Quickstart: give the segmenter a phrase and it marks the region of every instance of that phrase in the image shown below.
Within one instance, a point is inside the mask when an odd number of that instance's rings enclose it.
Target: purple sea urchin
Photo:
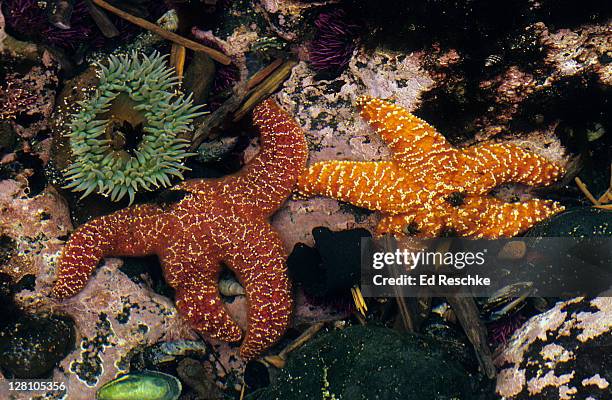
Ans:
[[[505,344],[509,340],[513,333],[523,325],[527,319],[523,314],[516,313],[498,321],[493,322],[488,325],[489,336],[489,340],[492,346],[496,347]]]
[[[220,93],[227,90],[232,88],[235,83],[240,80],[240,72],[234,64],[228,65],[220,65],[217,69],[213,83],[213,93]]]
[[[343,9],[337,9],[319,14],[314,23],[318,30],[315,37],[311,42],[309,46],[309,54],[310,64],[313,69],[319,72],[324,71],[341,71],[348,63],[355,48],[356,35],[359,29],[359,25],[351,21]]]
[[[116,44],[117,38],[111,43],[100,31],[90,14],[87,4],[81,0],[75,0],[69,21],[56,21],[50,13],[57,6],[50,1],[42,2],[34,0],[7,0],[0,3],[9,30],[18,37],[49,45],[70,51],[74,51],[84,44],[93,49],[101,48],[109,44]],[[110,19],[119,32],[121,41],[131,40],[139,30],[139,28],[121,18],[109,15]],[[162,1],[161,4],[152,4],[151,10],[152,16],[160,16],[166,10]]]
[[[95,26],[89,19],[86,5],[82,2],[75,2],[71,20],[71,26],[67,29],[61,29],[50,24],[48,20],[48,14],[46,6],[35,0],[9,0],[2,3],[2,10],[9,28],[17,34],[21,36],[36,39],[48,44],[68,49],[73,49],[77,47],[79,43],[85,42],[91,39],[94,34]]]
[[[166,65],[165,58],[155,51],[151,56],[133,54],[109,57],[108,65],[100,65],[100,82],[94,94],[89,98],[79,103],[81,109],[73,115],[69,127],[70,147],[74,158],[72,163],[65,171],[65,176],[70,183],[64,187],[83,193],[82,198],[94,192],[110,197],[112,201],[118,201],[127,194],[132,202],[137,191],[170,186],[170,175],[182,178],[182,172],[188,168],[183,165],[183,160],[190,155],[186,150],[189,142],[179,136],[191,129],[192,120],[203,113],[197,111],[199,107],[192,104],[191,96],[186,98],[175,91],[178,80],[173,70]],[[139,143],[137,135],[140,131],[143,135]]]

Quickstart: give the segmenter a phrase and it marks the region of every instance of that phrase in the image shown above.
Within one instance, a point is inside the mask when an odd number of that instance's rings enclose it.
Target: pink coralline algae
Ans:
[[[310,43],[309,48],[309,57],[310,65],[316,72],[329,71],[340,71],[346,67],[351,57],[356,45],[356,36],[360,26],[352,21],[343,9],[337,9],[327,12],[323,12],[316,18],[315,23],[317,30],[315,37]]]
[[[2,109],[0,109],[0,120],[15,119],[22,111],[27,109],[36,102],[37,97],[21,85],[13,81],[9,81],[4,85],[0,85],[0,101],[3,105]]]
[[[52,63],[32,66],[27,72],[22,71],[29,66],[20,62],[15,65],[6,65],[0,72],[0,120],[9,123],[19,136],[26,138],[32,137],[47,127],[48,119],[52,112],[58,80],[55,67]]]

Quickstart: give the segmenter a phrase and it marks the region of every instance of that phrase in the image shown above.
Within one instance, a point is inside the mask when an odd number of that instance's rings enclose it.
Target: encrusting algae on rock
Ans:
[[[234,271],[246,291],[249,306],[247,334],[241,348],[241,356],[248,359],[256,356],[276,342],[284,333],[288,326],[292,307],[291,287],[285,265],[286,255],[280,238],[266,220],[289,196],[306,165],[307,149],[303,133],[294,120],[272,100],[266,100],[254,110],[254,122],[261,130],[262,151],[238,173],[217,179],[195,179],[183,182],[172,189],[188,193],[177,203],[163,208],[152,204],[136,205],[93,220],[81,226],[72,235],[59,258],[53,296],[63,298],[74,295],[84,287],[101,258],[112,256],[134,256],[157,255],[160,259],[166,280],[176,291],[176,305],[179,312],[196,330],[213,338],[233,342],[240,340],[242,335],[241,329],[226,311],[218,291],[218,280],[222,262]]]
[[[455,148],[431,126],[389,101],[363,96],[356,101],[362,117],[381,135],[392,151],[391,161],[362,162],[348,161],[325,161],[314,164],[299,180],[298,187],[304,195],[324,195],[372,210],[381,211],[384,215],[377,227],[376,234],[411,235],[431,238],[451,229],[461,236],[487,237],[514,236],[535,224],[563,210],[561,205],[552,201],[533,199],[525,202],[507,203],[488,195],[489,191],[499,185],[511,182],[532,186],[551,184],[564,173],[562,167],[512,144],[494,143],[481,144],[461,149]]]
[[[560,302],[549,310],[532,318],[516,331],[508,343],[501,349],[495,361],[499,371],[496,384],[496,394],[504,400],[533,399],[531,400],[609,399],[612,380],[611,368],[612,362],[608,351],[612,337],[612,302],[610,298],[603,296],[592,298],[576,298]]]

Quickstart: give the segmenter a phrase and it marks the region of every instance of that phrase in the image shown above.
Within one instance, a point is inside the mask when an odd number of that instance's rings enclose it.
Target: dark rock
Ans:
[[[324,333],[317,336],[300,349],[289,355],[286,365],[273,385],[254,393],[247,398],[260,400],[277,399],[289,400],[294,399],[409,399],[419,400],[464,399],[472,400],[490,398],[476,383],[476,376],[469,374],[456,358],[453,351],[447,349],[441,342],[414,335],[403,334],[386,328],[367,326],[354,326],[343,330]]]
[[[16,378],[38,378],[47,377],[53,369],[74,347],[75,335],[72,321],[62,317],[54,316],[46,317],[33,315],[21,318],[5,326],[0,332],[0,367],[5,376]]]
[[[592,237],[607,237],[612,235],[612,211],[589,207],[572,209],[557,215],[543,222],[536,225],[527,232],[524,236],[533,237]]]
[[[15,179],[26,170],[30,170],[32,172],[24,174],[28,182],[29,191],[28,192],[28,197],[34,197],[42,192],[46,185],[47,181],[43,168],[43,162],[39,156],[33,153],[25,152],[23,150],[19,150],[14,153],[15,158],[12,162],[5,164],[0,164],[0,179]],[[0,136],[3,134],[0,130]]]
[[[270,378],[268,368],[262,363],[258,361],[249,361],[245,367],[244,380],[249,389],[254,390],[266,387],[270,385]]]
[[[174,289],[166,283],[163,277],[163,273],[160,262],[157,256],[148,256],[146,257],[127,257],[123,258],[124,262],[120,269],[120,271],[124,273],[134,282],[140,284],[145,284],[150,287],[153,291],[164,296],[170,297],[174,297]]]
[[[445,346],[453,351],[456,357],[471,371],[478,371],[478,361],[476,358],[473,346],[461,328],[455,324],[449,322],[438,315],[431,313],[423,322],[420,328],[420,332],[439,341],[445,342]]]
[[[34,291],[35,289],[36,280],[36,276],[32,274],[25,274],[14,286],[14,290],[17,294],[23,290],[29,290]]]
[[[210,373],[206,370],[201,362],[190,358],[185,358],[178,364],[177,373],[182,382],[184,383],[196,392],[199,398],[204,399],[215,399],[220,397],[220,392],[213,381]]]
[[[14,239],[7,235],[3,234],[4,235],[0,235],[0,265],[6,264],[15,254],[17,252],[16,243]]]
[[[350,288],[359,283],[361,264],[361,239],[371,237],[370,233],[364,229],[357,229],[335,232],[323,227],[318,227],[312,230],[315,243],[314,249],[301,243],[296,245],[287,262],[292,279],[297,285],[302,286],[307,294],[317,297],[324,297],[335,296],[341,293],[347,293]]]
[[[8,153],[12,151],[17,143],[17,135],[13,126],[9,122],[5,121],[0,121],[0,152]]]
[[[150,0],[109,0],[108,2],[113,5],[131,14],[145,19],[150,17],[150,13],[149,6]]]
[[[2,329],[17,319],[21,314],[14,302],[14,289],[12,285],[12,279],[10,275],[4,273],[0,273],[0,315],[3,315],[0,319],[0,329]]]
[[[608,211],[591,207],[582,207],[568,210],[532,227],[524,236],[532,237],[533,249],[528,253],[528,257],[537,257],[541,254],[557,254],[562,251],[563,257],[552,257],[546,261],[542,260],[539,264],[541,270],[536,277],[531,277],[536,286],[554,288],[558,298],[549,299],[555,301],[580,295],[595,296],[609,289],[612,272],[612,256],[607,238],[612,235],[612,211]],[[540,240],[539,237],[549,237],[553,238],[572,237],[577,239],[570,239]],[[520,271],[516,271],[515,278],[520,280]],[[525,263],[525,268],[530,265]]]

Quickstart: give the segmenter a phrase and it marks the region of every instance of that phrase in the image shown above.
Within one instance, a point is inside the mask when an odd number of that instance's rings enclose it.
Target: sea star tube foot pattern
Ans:
[[[359,98],[356,103],[361,115],[388,145],[392,153],[390,161],[362,162],[334,160],[315,163],[299,179],[298,186],[301,193],[307,195],[323,195],[383,213],[376,230],[376,235],[391,234],[396,236],[411,235],[433,238],[450,229],[463,236],[494,238],[504,236],[513,236],[527,229],[534,224],[564,210],[561,205],[552,201],[535,199],[518,203],[506,203],[488,195],[494,187],[511,182],[534,186],[551,184],[565,172],[560,166],[513,144],[495,143],[480,144],[461,149],[453,146],[431,126],[398,105],[385,100],[365,96]]]
[[[157,255],[160,259],[166,280],[176,291],[176,305],[179,312],[196,330],[212,338],[228,341],[239,341],[243,335],[241,330],[228,314],[218,292],[218,280],[222,262],[232,270],[245,288],[248,306],[248,328],[240,349],[241,356],[247,359],[255,358],[272,345],[282,336],[289,325],[292,307],[291,287],[285,264],[286,256],[281,240],[267,220],[281,205],[291,193],[299,176],[306,167],[307,147],[303,133],[295,121],[272,100],[266,100],[254,109],[254,122],[261,134],[261,149],[257,156],[236,174],[217,179],[195,179],[182,182],[172,189],[187,191],[187,195],[177,203],[164,208],[149,204],[132,206],[109,215],[96,218],[81,226],[72,234],[58,261],[57,278],[51,294],[59,298],[71,297],[83,288],[99,262],[103,257]]]

